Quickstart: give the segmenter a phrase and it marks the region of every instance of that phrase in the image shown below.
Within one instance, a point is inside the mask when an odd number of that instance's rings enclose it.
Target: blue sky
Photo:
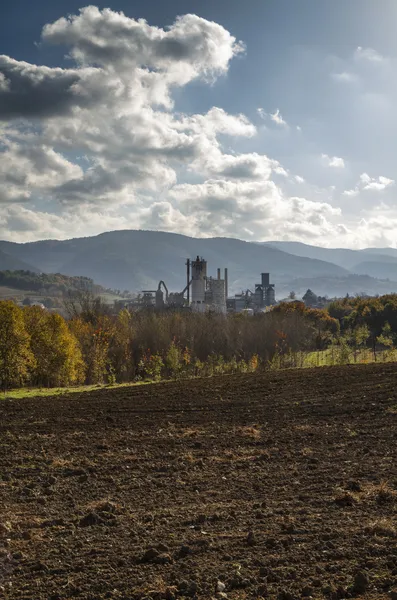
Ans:
[[[97,9],[78,13],[86,4],[74,0],[16,1],[0,8],[0,127],[0,238],[21,241],[51,237],[61,238],[98,233],[108,229],[145,228],[180,232],[197,236],[228,235],[248,240],[287,239],[331,246],[357,247],[395,245],[397,231],[395,142],[396,130],[397,4],[392,0],[324,0],[247,0],[190,0],[94,3]],[[165,59],[159,48],[166,38],[183,47],[183,57],[167,45]],[[90,35],[95,48],[86,48]],[[23,63],[40,66],[33,71]],[[77,18],[59,22],[72,14]],[[183,17],[176,28],[176,17]]]

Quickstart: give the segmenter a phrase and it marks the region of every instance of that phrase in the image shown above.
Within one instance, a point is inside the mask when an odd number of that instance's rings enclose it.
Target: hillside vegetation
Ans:
[[[0,302],[0,382],[4,390],[25,385],[48,386],[65,386],[81,384],[95,384],[209,376],[218,374],[304,366],[311,363],[313,351],[318,354],[317,364],[321,364],[320,355],[327,356],[328,364],[343,364],[365,360],[391,360],[397,343],[397,294],[371,299],[346,299],[332,303],[326,310],[308,308],[301,302],[282,303],[269,312],[251,317],[241,314],[226,316],[209,313],[205,314],[173,312],[130,312],[125,309],[114,315],[100,300],[85,294],[78,300],[71,300],[68,306],[69,320],[36,306],[20,308],[11,302]]]
[[[21,290],[25,290],[45,293],[49,293],[53,292],[63,294],[70,290],[75,290],[86,289],[96,293],[101,291],[101,286],[95,286],[93,280],[89,278],[80,276],[72,277],[56,273],[57,274],[36,273],[24,270],[13,271],[7,270],[5,271],[0,271],[0,286],[5,286]]]
[[[177,234],[151,231],[116,231],[102,234],[94,237],[60,241],[53,240],[24,244],[0,242],[0,250],[28,262],[43,273],[59,272],[68,275],[79,275],[91,278],[101,285],[116,289],[136,291],[144,289],[156,289],[158,282],[163,279],[172,291],[181,291],[186,285],[185,261],[187,257],[194,258],[198,253],[208,261],[209,274],[215,275],[218,267],[229,267],[230,291],[238,292],[252,286],[259,281],[261,272],[270,272],[274,281],[280,283],[287,282],[298,275],[309,277],[325,276],[332,277],[347,275],[346,269],[320,260],[297,257],[277,249],[228,238],[197,239]]]

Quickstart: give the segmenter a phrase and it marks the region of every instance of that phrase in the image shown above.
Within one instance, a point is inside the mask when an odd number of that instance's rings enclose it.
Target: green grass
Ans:
[[[303,367],[330,366],[338,364],[338,354],[337,350],[328,349],[320,352],[310,352],[305,355],[303,359]],[[375,361],[372,350],[368,349],[357,351],[355,359],[353,351],[349,352],[348,361],[342,364],[363,364],[374,363]],[[376,362],[382,363],[385,362],[397,362],[397,349],[392,350],[378,351],[377,352]]]
[[[117,389],[125,387],[133,387],[152,384],[156,382],[149,380],[144,380],[146,381],[133,382],[112,385],[106,384],[83,385],[79,386],[47,388],[23,388],[7,391],[5,395],[1,392],[0,400],[5,398],[8,399],[19,399],[54,396],[62,395],[79,394],[90,392],[102,389]]]

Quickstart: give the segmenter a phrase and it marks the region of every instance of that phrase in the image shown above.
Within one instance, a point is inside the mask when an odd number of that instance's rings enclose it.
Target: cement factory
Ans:
[[[186,259],[186,287],[180,292],[169,292],[164,281],[160,281],[156,290],[143,290],[134,303],[135,308],[152,308],[156,310],[163,310],[169,308],[199,312],[213,312],[221,314],[246,312],[248,315],[266,311],[271,306],[275,304],[275,285],[270,283],[270,274],[266,273],[261,273],[261,282],[254,285],[254,290],[247,289],[241,293],[231,297],[228,296],[228,269],[224,269],[223,279],[220,274],[222,269],[218,268],[216,278],[207,275],[207,261],[198,256],[194,260]]]

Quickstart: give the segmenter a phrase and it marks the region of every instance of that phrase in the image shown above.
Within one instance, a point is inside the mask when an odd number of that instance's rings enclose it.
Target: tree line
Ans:
[[[68,276],[60,274],[35,273],[27,270],[17,270],[15,271],[5,270],[0,272],[0,286],[6,286],[20,290],[40,292],[44,293],[55,292],[63,294],[72,289],[88,289],[97,294],[103,290],[102,286],[95,285],[92,279],[81,276]]]
[[[152,379],[214,375],[218,373],[247,372],[270,367],[301,366],[302,358],[306,353],[331,351],[334,362],[346,362],[349,355],[357,357],[361,348],[368,348],[377,355],[378,348],[393,348],[397,335],[397,295],[366,299],[346,299],[334,302],[326,309],[313,309],[298,301],[281,303],[268,312],[252,316],[241,314],[226,316],[211,313],[203,314],[175,311],[144,311],[134,312],[124,309],[115,314],[97,298],[86,291],[70,297],[65,304],[68,319],[36,306],[20,307],[10,301],[0,301],[0,383],[4,389],[28,385],[54,387],[81,384],[110,384]]]

